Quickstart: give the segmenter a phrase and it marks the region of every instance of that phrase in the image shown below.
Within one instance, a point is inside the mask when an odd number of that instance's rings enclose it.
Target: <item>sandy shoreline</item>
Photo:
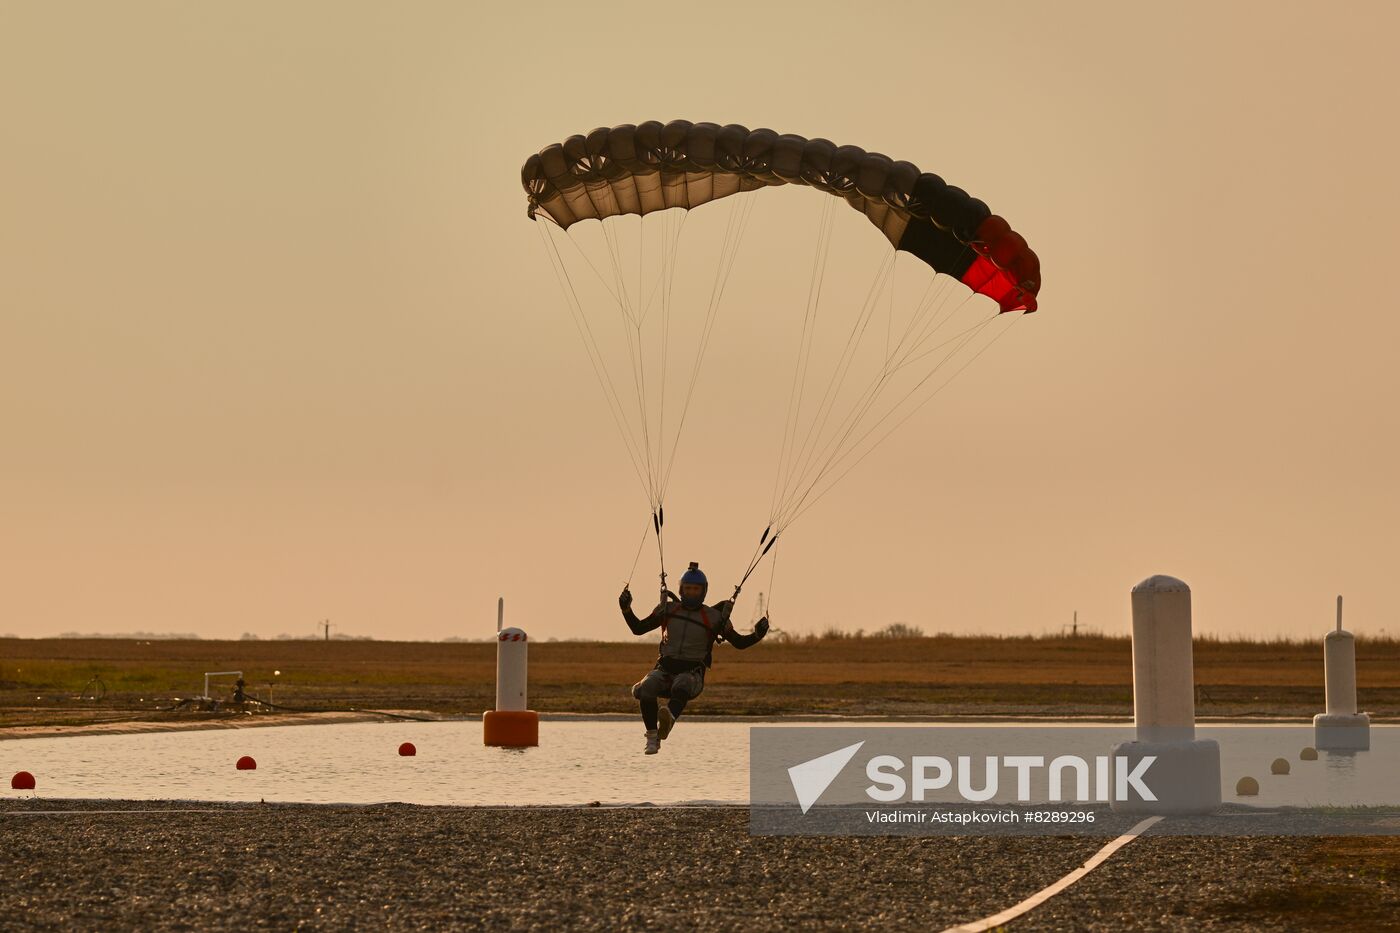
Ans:
[[[435,722],[445,718],[428,712],[392,710],[379,712],[361,711],[344,711],[305,713],[277,713],[177,721],[139,720],[122,720],[74,725],[52,724],[11,726],[0,728],[0,741],[33,738],[45,738],[235,729],[296,725],[317,725],[388,721],[392,719],[412,718]]]
[[[345,711],[261,714],[179,721],[128,719],[75,725],[57,724],[37,724],[0,727],[0,741],[33,738],[71,737],[305,725],[319,725],[410,720],[430,722],[479,721],[479,714],[454,716],[419,710]],[[862,715],[824,714],[776,716],[770,715],[696,715],[690,718],[696,722],[737,722],[757,724],[838,723],[842,724],[881,723],[916,724],[1037,723],[1053,724],[1080,723],[1087,725],[1131,725],[1131,718],[1100,715],[1071,716],[1034,714]],[[1307,725],[1309,720],[1295,716],[1244,715],[1197,718],[1198,725],[1225,724],[1254,725]],[[637,718],[634,714],[608,713],[540,713],[542,722],[630,722]],[[1371,720],[1378,725],[1392,722],[1394,718],[1381,716]]]

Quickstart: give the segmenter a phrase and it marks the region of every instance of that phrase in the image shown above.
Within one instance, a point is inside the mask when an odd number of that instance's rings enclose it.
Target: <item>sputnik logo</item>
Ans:
[[[803,814],[812,807],[864,744],[862,741],[788,768],[788,773]]]
[[[976,804],[996,799],[1001,769],[1015,771],[1015,800],[1023,803],[1031,801],[1033,776],[1043,769],[1047,775],[1049,800],[1066,800],[1065,775],[1069,774],[1075,786],[1070,799],[1080,802],[1134,799],[1132,793],[1145,802],[1159,799],[1142,779],[1157,757],[1148,754],[1135,762],[1119,755],[1112,763],[1107,755],[1094,758],[1092,763],[1076,755],[1060,755],[1047,764],[1044,756],[985,756],[982,787],[974,787],[972,756],[956,756],[955,760],[938,756],[915,755],[908,761],[895,755],[877,755],[867,761],[865,771],[872,784],[864,789],[867,798],[878,802],[897,802],[908,796],[913,803],[926,801],[926,792],[955,788],[962,799]],[[787,768],[802,814],[807,814],[866,742],[862,741]],[[1096,775],[1097,790],[1091,795],[1090,770]]]

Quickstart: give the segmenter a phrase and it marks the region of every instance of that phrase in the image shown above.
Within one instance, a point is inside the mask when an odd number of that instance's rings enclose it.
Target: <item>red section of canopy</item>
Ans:
[[[998,267],[985,256],[979,255],[960,280],[975,292],[987,295],[1000,304],[1001,312],[1018,311],[1034,312],[1037,308],[1036,295],[1029,294],[1012,281],[1006,271]]]
[[[1041,284],[1039,259],[1021,236],[1012,230],[1004,219],[996,215],[989,215],[979,226],[974,240],[969,243],[978,256],[960,279],[976,292],[987,295],[998,302],[1002,313],[1020,310],[1029,313],[1037,310],[1037,295]]]

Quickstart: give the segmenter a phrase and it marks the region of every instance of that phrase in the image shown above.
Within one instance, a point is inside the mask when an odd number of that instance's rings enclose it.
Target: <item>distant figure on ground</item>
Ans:
[[[245,683],[243,678],[239,676],[235,683],[232,700],[234,704],[242,705],[246,702]]]
[[[622,614],[634,635],[642,635],[659,627],[662,631],[658,661],[655,667],[632,688],[632,694],[639,701],[646,732],[646,754],[656,754],[689,701],[703,692],[705,670],[711,666],[713,645],[720,640],[727,641],[739,649],[746,649],[760,642],[768,632],[769,622],[766,616],[758,620],[751,634],[741,635],[731,625],[732,599],[709,606],[703,604],[709,582],[697,563],[692,561],[680,581],[680,597],[665,591],[662,602],[644,619],[639,619],[632,610],[633,598],[629,588],[624,588],[618,599]],[[658,707],[660,698],[669,700],[665,707]]]

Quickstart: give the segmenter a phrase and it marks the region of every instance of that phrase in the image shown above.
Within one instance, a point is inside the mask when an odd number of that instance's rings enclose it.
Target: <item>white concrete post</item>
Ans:
[[[1183,581],[1159,574],[1141,582],[1131,591],[1133,686],[1136,740],[1116,744],[1110,754],[1117,776],[1115,787],[1128,787],[1122,777],[1140,772],[1154,800],[1129,788],[1127,799],[1112,799],[1111,809],[1124,812],[1168,814],[1210,813],[1219,807],[1222,801],[1220,755],[1216,741],[1195,739],[1195,698],[1190,589]]]
[[[1336,629],[1325,636],[1324,645],[1326,714],[1356,714],[1355,654],[1355,642],[1352,634],[1342,629],[1342,598],[1339,594],[1337,601],[1337,618]]]
[[[1369,715],[1357,712],[1355,642],[1353,635],[1342,628],[1342,595],[1337,598],[1337,617],[1335,630],[1326,635],[1324,641],[1325,693],[1326,712],[1314,717],[1315,747],[1322,750],[1339,751],[1356,751],[1369,749]]]
[[[1192,741],[1195,737],[1195,696],[1190,589],[1186,584],[1172,577],[1157,575],[1135,586],[1131,594],[1133,622],[1132,643],[1134,712],[1138,742]]]

